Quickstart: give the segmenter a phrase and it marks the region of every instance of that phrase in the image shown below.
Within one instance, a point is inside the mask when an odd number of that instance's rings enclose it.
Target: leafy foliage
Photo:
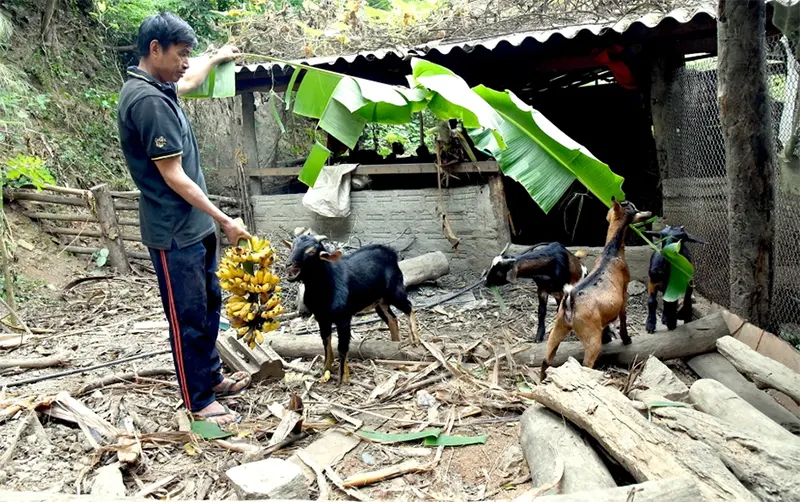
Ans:
[[[49,170],[45,166],[43,159],[37,157],[19,154],[16,157],[6,160],[6,169],[3,170],[2,182],[4,186],[8,186],[17,187],[30,184],[35,186],[39,191],[45,184],[54,184],[55,180]]]

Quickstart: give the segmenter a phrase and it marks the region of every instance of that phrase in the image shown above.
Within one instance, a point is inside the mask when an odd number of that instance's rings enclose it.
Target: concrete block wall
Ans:
[[[434,251],[442,251],[449,257],[452,273],[473,272],[478,273],[489,266],[492,259],[509,241],[509,231],[505,216],[505,200],[499,178],[488,184],[441,190],[452,230],[460,240],[456,253],[442,231],[442,219],[438,210],[440,196],[438,189],[371,191],[351,192],[351,215],[346,218],[325,218],[307,209],[302,204],[302,194],[252,196],[257,233],[290,232],[296,227],[308,227],[337,241],[344,242],[351,241],[354,245],[374,243],[388,244],[399,250],[409,247],[401,255],[401,260]]]

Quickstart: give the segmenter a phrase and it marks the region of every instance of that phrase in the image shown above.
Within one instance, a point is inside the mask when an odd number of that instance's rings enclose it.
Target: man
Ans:
[[[118,108],[118,124],[121,146],[134,182],[140,190],[140,218],[142,242],[148,247],[158,279],[161,298],[169,322],[172,353],[182,399],[196,419],[213,421],[221,425],[239,421],[242,417],[217,401],[217,397],[239,393],[250,383],[248,375],[240,372],[224,379],[220,371],[221,364],[215,345],[219,328],[221,292],[215,272],[217,267],[215,219],[232,244],[250,235],[208,200],[203,173],[200,168],[198,146],[192,129],[177,99],[197,88],[215,65],[236,59],[238,51],[235,47],[225,46],[212,55],[189,59],[189,55],[196,44],[195,34],[187,23],[170,12],[148,17],[141,23],[138,36],[139,64],[128,68],[127,79],[120,92]]]

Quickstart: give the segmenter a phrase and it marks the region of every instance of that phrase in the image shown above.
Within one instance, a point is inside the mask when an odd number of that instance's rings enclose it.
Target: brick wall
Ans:
[[[257,231],[262,234],[278,231],[292,232],[295,227],[308,227],[337,241],[345,242],[349,240],[355,245],[373,243],[389,244],[398,251],[409,246],[401,255],[401,260],[434,251],[442,251],[450,258],[452,272],[479,272],[490,265],[492,259],[509,241],[509,233],[504,214],[505,203],[499,179],[488,184],[443,190],[444,203],[453,231],[461,240],[456,254],[442,232],[441,217],[438,212],[439,194],[437,189],[370,191],[351,192],[351,215],[347,218],[324,218],[302,206],[302,194],[252,196]]]

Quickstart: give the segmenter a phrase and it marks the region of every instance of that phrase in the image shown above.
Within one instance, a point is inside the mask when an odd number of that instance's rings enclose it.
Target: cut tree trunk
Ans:
[[[389,340],[387,335],[386,339],[381,339],[357,341],[351,341],[350,350],[347,358],[364,360],[375,359],[381,359],[411,361],[417,361],[430,359],[427,352],[408,346],[402,342],[393,342]],[[319,355],[324,355],[324,350],[321,340],[318,336],[276,336],[267,338],[264,344],[269,344],[274,351],[284,359],[292,359],[299,358],[310,359]],[[331,343],[333,347],[338,347],[338,337],[333,336]],[[401,349],[401,344],[406,345]]]
[[[737,427],[744,429],[753,434],[763,435],[778,440],[800,443],[800,439],[773,421],[719,382],[711,379],[700,379],[693,384],[689,392],[692,401],[700,411],[730,422]]]
[[[102,184],[96,186],[91,189],[96,203],[95,212],[103,233],[105,246],[108,251],[108,260],[111,266],[115,268],[121,273],[129,273],[131,269],[125,250],[119,227],[115,209],[109,188],[106,184]]]
[[[696,356],[688,361],[689,367],[703,378],[708,378],[716,380],[723,384],[756,409],[777,423],[790,430],[800,430],[800,419],[784,407],[764,391],[760,390],[737,371],[735,367],[723,356],[716,352]]]
[[[544,496],[535,498],[535,502],[661,502],[665,501],[674,502],[695,502],[701,498],[701,494],[696,484],[691,478],[684,477],[682,478],[672,478],[647,482],[634,485],[588,491],[570,494]],[[513,502],[522,502],[528,500],[521,496]]]
[[[522,415],[520,425],[520,443],[531,473],[532,485],[538,487],[560,480],[552,489],[542,492],[546,494],[564,493],[568,494],[592,490],[616,487],[616,483],[600,457],[577,429],[573,425],[543,406],[535,404]]]
[[[749,346],[730,336],[726,336],[717,340],[717,351],[731,362],[736,369],[752,380],[760,388],[772,388],[782,392],[790,397],[796,402],[800,404],[800,375],[782,364],[753,350]]]
[[[704,443],[711,447],[735,476],[760,500],[770,502],[780,502],[800,501],[800,444],[796,441],[787,441],[775,440],[766,436],[754,434],[710,415],[695,410],[684,408],[654,408],[652,412],[656,424],[687,435]],[[730,500],[740,500],[733,496]]]
[[[716,339],[731,334],[721,313],[715,313],[699,319],[679,326],[671,332],[664,331],[653,334],[643,334],[634,338],[632,345],[623,345],[618,339],[602,346],[601,362],[628,365],[635,360],[644,361],[650,354],[663,361],[672,359],[689,357],[715,350]],[[520,364],[535,367],[541,365],[546,349],[545,344],[537,344],[531,348],[514,356],[515,360]],[[582,361],[584,349],[580,342],[565,342],[560,345],[552,365],[563,364],[570,356]]]
[[[720,0],[717,21],[718,47],[718,95],[721,123],[725,149],[725,162],[728,184],[728,240],[730,259],[730,309],[756,325],[769,328],[770,297],[773,273],[774,198],[775,176],[771,160],[773,149],[770,114],[765,75],[765,29],[766,7],[764,1]]]
[[[702,494],[702,499],[725,501],[731,500],[752,501],[757,500],[731,473],[713,451],[703,443],[655,425],[634,408],[633,403],[615,388],[605,387],[581,370],[581,365],[571,358],[565,365],[548,370],[548,377],[544,383],[533,388],[532,395],[536,401],[563,415],[573,423],[590,434],[639,482],[650,481],[674,477],[689,477],[693,479]]]
[[[449,262],[446,256],[440,251],[436,251],[398,262],[404,278],[404,285],[407,287],[419,285],[429,281],[433,281],[450,273]]]

